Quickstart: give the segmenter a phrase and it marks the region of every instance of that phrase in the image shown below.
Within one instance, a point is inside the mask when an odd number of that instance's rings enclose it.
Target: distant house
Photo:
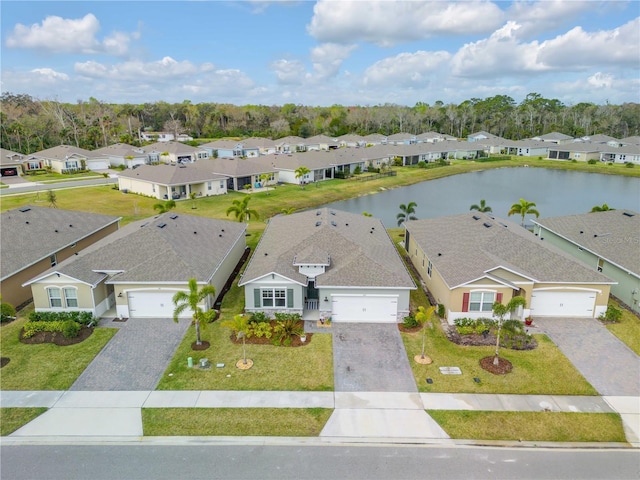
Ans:
[[[166,132],[154,132],[148,131],[146,132],[140,132],[140,140],[144,142],[165,142],[174,141],[183,142],[192,141],[193,137],[183,133],[177,135],[177,138],[174,133]]]
[[[539,219],[533,220],[535,233],[548,244],[554,245],[584,263],[591,269],[603,273],[618,283],[611,286],[611,293],[637,313],[640,313],[640,213],[628,210],[611,210],[607,211]]]
[[[546,158],[550,148],[549,143],[533,140],[503,140],[500,144],[500,153],[508,155],[513,155],[531,157],[541,157]]]
[[[0,177],[14,177],[22,175],[23,171],[23,163],[25,156],[22,154],[2,148],[0,148]]]
[[[258,137],[252,137],[241,140],[242,148],[242,156],[249,158],[272,154],[276,152],[276,146],[274,141],[268,138]]]
[[[241,157],[243,154],[243,144],[234,140],[216,140],[201,145],[200,148],[206,150],[208,153],[210,158],[226,158]]]
[[[515,295],[525,297],[527,307],[516,312],[514,318],[522,319],[529,315],[536,317],[596,317],[606,311],[611,286],[617,282],[573,258],[553,245],[516,224],[487,214],[470,212],[465,214],[405,222],[405,250],[435,302],[444,306],[448,322],[453,325],[454,319],[491,317],[493,302],[507,303]]]
[[[187,163],[176,165],[144,165],[132,170],[125,170],[118,175],[118,183],[120,191],[127,193],[134,193],[153,197],[159,199],[170,199],[177,200],[188,199],[193,194],[198,197],[218,195],[227,193],[227,178],[222,175],[215,173],[210,169],[197,167],[193,164]]]
[[[601,152],[604,146],[599,144],[585,143],[577,143],[563,143],[555,145],[550,145],[548,155],[549,159],[585,161],[592,160],[600,160]]]
[[[375,133],[374,134],[370,134],[362,137],[366,146],[385,145],[387,144],[387,136],[381,134]]]
[[[572,142],[574,139],[573,137],[557,132],[553,132],[535,137],[532,137],[532,140],[546,142],[544,143],[549,143],[558,145]]]
[[[351,134],[347,134],[339,137],[337,139],[340,148],[346,147],[353,148],[363,147],[366,146],[366,142],[364,140],[362,136],[358,135]]]
[[[415,285],[384,226],[378,219],[325,208],[271,218],[239,283],[245,291],[245,310],[249,312],[264,312],[271,316],[279,312],[296,313],[313,320],[331,318],[333,322],[399,323],[409,312],[409,296]]]
[[[307,151],[320,150],[331,150],[339,148],[339,143],[335,140],[325,135],[315,135],[317,136],[310,137],[304,140],[304,143]]]
[[[276,153],[285,154],[291,153],[302,152],[306,150],[303,138],[298,136],[287,136],[274,141]]]
[[[27,156],[25,160],[31,171],[31,166],[38,167],[37,169],[48,168],[57,173],[67,173],[85,169],[92,170],[107,170],[110,166],[107,159],[98,155],[91,151],[76,147],[67,145],[60,145],[48,149],[36,152]]]
[[[93,153],[98,156],[106,158],[111,167],[119,167],[123,166],[127,168],[132,168],[149,163],[148,155],[146,153],[143,148],[136,147],[122,143],[118,143],[94,150]]]
[[[152,218],[131,223],[79,254],[49,269],[25,283],[32,291],[36,311],[64,311],[73,310],[88,311],[99,317],[112,310],[114,316],[129,318],[171,318],[175,307],[171,298],[179,291],[188,291],[188,281],[195,277],[199,288],[205,285],[213,285],[219,295],[243,256],[246,248],[245,238],[246,224],[169,212]],[[208,297],[200,306],[206,311],[214,307],[216,298]],[[180,317],[191,317],[192,313],[188,308]]]
[[[448,140],[453,141],[457,141],[456,137],[450,136],[452,135],[443,134],[436,132],[431,131],[429,132],[425,132],[416,136],[417,143],[433,143]]]
[[[164,163],[168,164],[185,163],[192,163],[200,159],[205,159],[209,158],[209,154],[207,150],[201,147],[197,148],[182,143],[171,141],[156,143],[144,147],[144,151],[148,153],[149,163]]]
[[[279,176],[277,170],[268,162],[262,161],[258,159],[224,158],[200,161],[195,164],[197,168],[203,168],[225,178],[227,183],[227,190],[232,190],[239,191],[244,189],[246,185],[252,188],[258,188],[267,186],[277,184],[279,180]]]
[[[24,282],[81,251],[102,238],[118,230],[119,217],[108,216],[69,210],[31,206],[25,206],[3,212],[0,217],[0,289],[3,301],[18,307],[30,301],[31,297],[31,290],[22,286]]]
[[[416,136],[405,132],[402,132],[391,135],[387,137],[387,144],[394,145],[408,145],[415,144],[417,141]]]
[[[480,132],[475,132],[469,135],[468,134],[467,141],[469,142],[473,142],[485,140],[490,139],[499,138],[501,138],[497,136],[492,134],[485,131],[478,131]]]
[[[604,162],[620,163],[623,164],[625,163],[640,164],[640,145],[627,145],[616,147],[612,147],[608,144],[600,146],[600,160]]]

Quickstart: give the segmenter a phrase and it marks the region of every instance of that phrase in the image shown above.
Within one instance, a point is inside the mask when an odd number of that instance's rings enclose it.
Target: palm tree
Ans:
[[[257,211],[248,207],[248,204],[251,198],[251,197],[247,195],[241,200],[234,200],[231,206],[227,209],[226,214],[228,217],[230,213],[234,213],[236,219],[240,222],[246,221],[247,223],[253,216],[254,220],[259,218]]]
[[[157,203],[153,206],[153,209],[158,211],[159,214],[165,213],[176,207],[176,202],[173,200],[166,200],[165,202]]]
[[[310,173],[310,169],[305,166],[301,166],[294,170],[296,180],[297,179],[301,179],[302,178],[309,173]],[[302,180],[300,180],[300,185],[301,183],[302,188],[304,188],[304,184]]]
[[[525,200],[521,198],[518,203],[512,204],[511,208],[507,214],[509,216],[516,214],[520,214],[522,219],[521,224],[524,228],[525,215],[530,214],[535,215],[537,219],[540,214],[538,210],[535,209],[536,205],[534,202],[530,202]]]
[[[504,319],[505,316],[515,311],[519,306],[526,307],[526,299],[521,296],[515,296],[505,305],[499,302],[494,302],[492,306],[493,316],[497,318],[498,324],[498,330],[496,336],[496,347],[494,361],[493,360],[494,365],[499,365],[499,349],[501,330]]]
[[[425,360],[425,352],[426,332],[426,328],[425,328],[427,321],[430,321],[435,311],[436,306],[430,306],[428,309],[423,306],[419,306],[417,310],[418,310],[414,317],[417,322],[422,326],[423,335],[422,340],[422,346],[421,359]]]
[[[402,225],[405,221],[412,220],[418,220],[413,214],[415,213],[415,208],[418,204],[415,202],[410,202],[407,204],[400,204],[399,207],[401,211],[396,215],[397,221],[398,226]]]
[[[205,285],[199,290],[196,278],[191,278],[188,283],[189,288],[189,292],[179,291],[173,296],[173,302],[175,307],[173,316],[173,320],[177,323],[181,313],[190,308],[193,313],[193,320],[195,325],[196,335],[196,345],[202,345],[200,334],[200,326],[201,320],[204,320],[204,313],[199,304],[203,301],[210,295],[215,297],[216,289],[211,285]]]
[[[362,215],[367,217],[371,217],[374,216],[370,213],[365,211],[361,213],[363,214]]]
[[[221,322],[221,326],[226,327],[231,329],[235,334],[236,339],[242,338],[243,342],[243,364],[247,364],[245,343],[245,339],[248,333],[249,327],[248,317],[243,314],[234,315],[233,320],[226,320]]]
[[[591,213],[596,212],[600,212],[604,211],[615,210],[614,208],[610,208],[605,202],[602,206],[595,206],[591,209]]]
[[[47,200],[48,200],[51,207],[56,208],[57,208],[57,198],[56,193],[52,190],[48,190],[47,193]]]
[[[486,205],[485,199],[481,199],[480,204],[474,204],[470,206],[470,211],[472,210],[476,210],[483,213],[486,212],[492,212],[492,208],[490,206]]]
[[[280,212],[285,215],[289,215],[293,213],[296,209],[296,207],[292,207],[285,207],[281,208]]]

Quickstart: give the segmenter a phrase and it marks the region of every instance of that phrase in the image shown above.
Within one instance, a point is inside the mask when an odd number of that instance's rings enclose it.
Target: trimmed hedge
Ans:
[[[29,322],[51,322],[72,320],[82,325],[87,325],[95,320],[91,312],[81,311],[55,312],[38,312],[34,311],[29,314]]]

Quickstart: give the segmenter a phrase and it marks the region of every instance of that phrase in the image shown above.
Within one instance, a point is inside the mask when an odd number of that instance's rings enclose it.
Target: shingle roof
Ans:
[[[26,155],[9,150],[0,147],[0,165],[16,165],[22,163]]]
[[[33,153],[28,157],[45,158],[59,160],[63,160],[70,156],[75,156],[79,158],[93,158],[97,156],[93,152],[81,148],[68,145],[61,145]]]
[[[104,155],[108,155],[120,157],[133,156],[144,156],[145,154],[143,149],[128,144],[122,143],[117,143],[111,145],[94,150],[94,154]]]
[[[111,216],[52,208],[32,206],[27,206],[17,209],[8,210],[0,215],[0,278],[6,278],[66,247],[120,220],[120,217]]]
[[[259,175],[265,173],[271,173],[277,170],[271,166],[271,163],[260,160],[235,158],[219,158],[210,160],[200,160],[195,163],[196,168],[200,168],[223,175],[233,177],[238,177],[254,175]]]
[[[325,208],[288,215],[276,216],[271,219],[239,284],[243,285],[270,273],[276,273],[303,284],[307,283],[306,276],[299,273],[298,267],[294,265],[294,258],[300,264],[298,256],[319,261],[326,262],[326,255],[330,256],[330,264],[323,273],[316,278],[316,286],[380,287],[385,288],[414,288],[415,286],[397,251],[380,220],[370,217]]]
[[[410,221],[405,224],[409,234],[420,246],[449,287],[455,287],[485,276],[487,272],[499,267],[506,268],[539,282],[591,283],[613,283],[610,279],[594,270],[589,268],[552,245],[546,244],[537,237],[517,224],[482,213],[472,212],[466,214],[414,221]]]
[[[630,210],[608,210],[608,211],[547,218],[534,220],[535,223],[565,238],[571,242],[635,274],[640,276],[640,214]]]
[[[104,278],[105,272],[122,271],[110,278],[109,283],[186,282],[191,278],[196,278],[198,282],[208,281],[232,248],[239,241],[244,241],[245,224],[241,223],[169,212],[147,219],[131,223],[81,252],[78,256],[71,257],[45,273],[57,272],[91,284]]]
[[[165,164],[155,165],[142,165],[135,169],[122,171],[119,175],[121,177],[134,179],[164,185],[180,185],[224,179],[222,175],[213,172],[211,168],[199,167],[188,163],[180,165],[169,165]]]
[[[168,152],[171,154],[191,154],[200,150],[200,149],[191,146],[180,142],[172,141],[166,142],[158,142],[148,145],[144,147],[145,151],[150,152]]]

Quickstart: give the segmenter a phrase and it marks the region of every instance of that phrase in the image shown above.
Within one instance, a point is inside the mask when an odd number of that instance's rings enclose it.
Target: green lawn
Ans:
[[[6,436],[12,433],[27,423],[31,421],[46,411],[48,408],[40,407],[38,408],[0,408],[0,436]]]
[[[318,436],[332,413],[332,409],[313,408],[303,409],[253,408],[188,409],[174,408],[148,408],[142,410],[144,436]]]
[[[614,413],[575,413],[553,412],[504,412],[428,410],[429,415],[454,439],[501,440],[524,441],[557,442],[626,442],[625,436],[620,416]]]
[[[85,171],[72,174],[61,174],[53,172],[34,175],[23,175],[22,178],[28,181],[35,182],[57,183],[62,182],[80,180],[90,178],[103,177],[102,173],[91,171]]]
[[[622,316],[620,322],[613,324],[607,324],[606,328],[628,346],[637,354],[640,355],[640,318],[630,311],[622,307],[614,300],[610,300],[608,304],[622,310]]]

